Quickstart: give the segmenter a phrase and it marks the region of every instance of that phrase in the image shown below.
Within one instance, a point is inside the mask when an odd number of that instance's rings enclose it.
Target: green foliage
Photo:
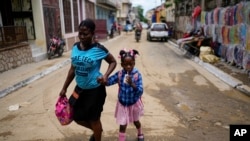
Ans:
[[[177,4],[181,2],[183,2],[183,0],[174,0],[174,3]]]
[[[138,17],[140,21],[147,22],[147,20],[143,15],[144,10],[141,5],[140,5],[136,7],[138,10]]]
[[[173,4],[171,3],[166,3],[165,6],[165,8],[171,7]]]

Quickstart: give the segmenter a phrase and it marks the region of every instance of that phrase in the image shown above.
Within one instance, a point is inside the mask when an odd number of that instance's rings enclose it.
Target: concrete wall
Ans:
[[[29,44],[25,43],[21,43],[17,45],[4,49],[5,48],[0,49],[0,73],[8,70],[13,69],[22,65],[27,64],[33,62],[33,60],[31,50]]]
[[[191,21],[192,21],[190,16],[180,16],[175,18],[175,22],[174,26],[176,38],[175,36],[176,39],[182,38],[184,33],[191,29],[192,25],[191,27]]]

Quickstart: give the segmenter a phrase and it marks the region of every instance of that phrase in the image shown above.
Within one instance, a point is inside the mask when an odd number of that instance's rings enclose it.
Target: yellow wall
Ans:
[[[157,11],[156,14],[156,22],[159,23],[160,21],[160,19],[161,15],[159,11]]]

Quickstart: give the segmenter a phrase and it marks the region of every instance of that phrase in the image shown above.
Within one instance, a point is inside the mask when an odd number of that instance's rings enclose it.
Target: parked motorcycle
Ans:
[[[141,30],[136,30],[135,33],[135,38],[138,43],[141,37]]]
[[[56,37],[52,37],[54,38],[51,38],[48,46],[48,50],[47,55],[48,55],[48,59],[51,59],[53,56],[58,55],[59,57],[62,56],[62,55],[64,51],[65,41],[63,39]]]

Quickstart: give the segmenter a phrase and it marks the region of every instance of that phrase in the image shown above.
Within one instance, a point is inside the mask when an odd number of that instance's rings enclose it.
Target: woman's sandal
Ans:
[[[142,134],[138,135],[138,141],[144,141],[144,136],[145,135]]]

